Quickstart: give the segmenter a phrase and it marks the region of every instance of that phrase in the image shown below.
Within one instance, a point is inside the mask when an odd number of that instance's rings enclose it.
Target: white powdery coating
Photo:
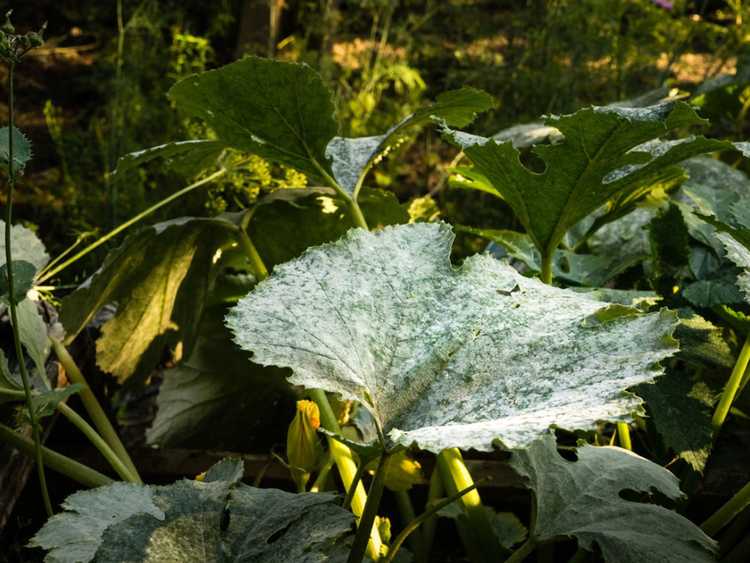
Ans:
[[[353,138],[333,137],[326,148],[326,156],[331,162],[331,168],[337,181],[347,193],[352,194],[356,186],[360,175],[371,159],[376,155],[387,135]]]
[[[520,275],[511,267],[489,256],[474,256],[455,270],[448,261],[454,233],[445,224],[414,224],[387,228],[374,234],[356,228],[338,242],[311,249],[301,257],[280,267],[237,305],[226,320],[241,348],[254,352],[254,362],[293,368],[292,383],[339,393],[366,405],[394,441],[406,445],[416,441],[422,448],[436,452],[451,446],[489,451],[495,438],[508,447],[523,447],[554,423],[571,428],[590,428],[597,420],[625,418],[638,404],[624,389],[657,376],[654,364],[677,350],[669,336],[675,321],[671,314],[627,315],[612,322],[596,323],[591,318],[604,304],[575,292],[558,289]]]

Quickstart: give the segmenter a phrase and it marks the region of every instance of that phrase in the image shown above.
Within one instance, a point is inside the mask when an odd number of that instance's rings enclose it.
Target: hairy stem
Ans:
[[[404,530],[417,519],[413,504],[408,491],[395,491],[394,494],[399,510],[403,520]],[[410,534],[408,537],[410,547],[414,555],[416,561],[420,561],[424,560],[424,548],[423,535],[419,529],[416,527],[408,533]]]
[[[748,483],[739,491],[713,515],[700,525],[703,531],[710,536],[714,536],[738,514],[748,506],[750,505],[750,483]]]
[[[50,337],[50,343],[57,357],[71,382],[80,384],[84,387],[79,394],[84,406],[100,435],[126,467],[136,483],[142,483],[138,471],[101,405],[88,385],[85,378],[63,344],[55,338]]]
[[[723,391],[712,420],[714,431],[716,434],[720,430],[728,414],[743,379],[744,374],[750,361],[750,335],[748,335],[739,354],[729,379]]]
[[[48,516],[52,516],[53,510],[47,487],[43,461],[40,431],[38,420],[32,404],[30,379],[26,366],[19,332],[13,273],[12,246],[12,213],[15,183],[14,139],[15,107],[14,85],[15,63],[11,63],[9,68],[8,85],[9,108],[8,151],[8,172],[9,176],[5,223],[5,247],[8,299],[14,344],[25,395],[25,400],[32,429],[36,466],[44,505]]]
[[[85,486],[96,487],[111,484],[113,480],[93,469],[61,454],[42,446],[41,451],[47,467],[68,477]],[[28,455],[33,456],[35,451],[34,443],[20,435],[7,426],[0,424],[0,441],[7,443]]]
[[[345,445],[331,437],[327,437],[328,445],[339,472],[344,488],[348,491],[353,484],[358,469],[350,449]],[[309,394],[312,399],[319,407],[321,424],[325,429],[335,433],[340,433],[341,429],[324,391],[317,389],[309,390]],[[367,494],[361,482],[356,484],[351,503],[352,511],[358,518],[362,516],[367,500]],[[369,556],[374,560],[379,559],[382,542],[378,530],[374,528],[371,533],[367,551]]]
[[[58,403],[57,410],[64,416],[89,439],[119,476],[125,481],[133,483],[140,483],[140,479],[137,475],[133,475],[111,448],[93,428],[79,415],[72,409],[63,403]]]
[[[553,279],[552,272],[552,266],[554,254],[554,250],[550,251],[552,252],[547,252],[542,255],[542,259],[541,272],[540,276],[542,281],[546,284],[550,285]]]
[[[385,485],[385,464],[388,456],[384,451],[381,455],[374,477],[367,495],[367,499],[363,513],[360,519],[354,541],[348,558],[347,563],[362,563],[368,546],[384,489]]]

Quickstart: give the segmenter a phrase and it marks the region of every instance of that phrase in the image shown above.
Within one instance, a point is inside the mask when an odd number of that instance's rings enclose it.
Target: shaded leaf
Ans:
[[[237,341],[260,364],[292,367],[291,383],[338,393],[366,405],[393,442],[407,446],[415,442],[433,453],[451,446],[489,450],[497,437],[507,446],[527,444],[552,424],[573,428],[588,427],[598,420],[626,419],[639,403],[622,390],[658,375],[654,363],[676,351],[670,336],[675,317],[669,313],[642,315],[627,306],[611,311],[600,302],[520,276],[513,268],[485,255],[468,258],[460,269],[452,269],[449,258],[453,234],[445,224],[420,223],[387,228],[375,234],[354,228],[340,241],[309,250],[300,258],[282,265],[234,308],[226,320]]]
[[[50,353],[51,348],[48,335],[47,325],[40,315],[36,302],[26,299],[17,306],[17,312],[19,335],[22,345],[34,363],[37,373],[40,378],[44,378],[46,372],[45,365]]]
[[[652,384],[641,384],[633,390],[646,401],[648,415],[653,423],[665,446],[689,464],[693,470],[702,473],[704,469],[713,445],[713,431],[711,421],[713,411],[712,402],[702,395],[710,395],[704,383],[692,380],[687,373],[670,370]]]
[[[32,288],[37,269],[33,264],[23,260],[13,260],[11,269],[13,285],[13,295],[10,294],[7,263],[0,265],[0,302],[8,304],[11,300],[17,304],[24,300],[28,291]]]
[[[172,142],[127,154],[119,158],[113,175],[121,175],[130,170],[157,159],[163,159],[165,167],[175,170],[185,176],[192,177],[206,170],[216,166],[218,158],[226,146],[222,143],[214,140],[203,139]]]
[[[238,482],[241,465],[231,461],[227,471],[211,468],[205,481],[182,481],[166,486],[143,486],[119,483],[71,495],[64,504],[65,511],[51,518],[30,542],[30,546],[41,547],[49,552],[45,561],[64,563],[97,561],[102,563],[183,561],[232,562],[260,562],[292,561],[306,563],[326,561],[350,535],[354,516],[337,505],[337,497],[330,494],[293,494],[273,489],[257,489]],[[223,475],[230,480],[219,479]]]
[[[729,148],[729,143],[697,137],[662,142],[658,139],[675,129],[705,123],[685,103],[669,104],[643,108],[597,107],[581,110],[571,115],[549,118],[545,123],[560,130],[566,140],[550,145],[536,145],[531,152],[547,165],[542,173],[532,172],[521,163],[519,152],[508,142],[499,144],[493,140],[453,131],[448,131],[448,137],[465,151],[478,171],[490,181],[512,208],[540,251],[550,255],[571,227],[614,197],[630,193],[648,183],[664,169],[697,154]]]
[[[32,405],[37,419],[53,415],[56,411],[58,403],[64,401],[69,397],[81,391],[84,387],[78,383],[56,389],[43,392],[32,397]]]
[[[26,164],[32,157],[32,149],[30,141],[21,131],[14,127],[13,130],[13,152],[14,169],[15,173],[22,172]],[[0,167],[7,170],[10,154],[9,155],[10,148],[9,144],[10,140],[9,129],[7,126],[0,128]]]
[[[246,451],[252,446],[256,448],[270,447],[284,438],[284,428],[292,416],[294,406],[293,393],[284,378],[285,372],[277,368],[265,368],[252,363],[248,354],[233,344],[228,330],[223,325],[224,307],[214,307],[205,311],[196,343],[190,356],[176,367],[165,370],[157,398],[157,412],[151,427],[146,432],[147,443],[167,447],[198,448],[231,451]]]
[[[165,347],[182,341],[184,353],[188,356],[196,336],[198,323],[212,274],[212,263],[217,250],[233,241],[232,223],[221,217],[210,219],[184,217],[148,227],[128,237],[119,248],[111,252],[98,272],[63,300],[61,317],[69,343],[105,304],[115,302],[119,304],[115,316],[103,325],[101,335],[97,342],[97,362],[103,371],[112,373],[122,382],[138,370],[147,371],[157,364]]]
[[[536,517],[530,536],[540,543],[567,537],[576,537],[579,546],[588,551],[594,551],[596,546],[601,550],[604,560],[622,563],[638,563],[662,561],[712,562],[718,545],[689,520],[659,505],[624,499],[623,494],[626,490],[647,495],[657,492],[669,499],[676,500],[682,496],[677,478],[667,470],[626,450],[613,447],[597,447],[586,445],[576,450],[577,461],[568,461],[558,454],[554,437],[548,434],[524,450],[514,450],[510,464],[519,474],[527,479],[528,485],[534,492],[533,500]]]
[[[21,225],[12,225],[11,232],[11,240],[14,260],[29,262],[34,265],[37,271],[42,269],[49,262],[49,257],[42,242],[33,231]],[[5,222],[0,219],[0,248],[5,249]],[[6,261],[5,252],[0,252],[0,265],[4,265]]]
[[[322,174],[332,174],[326,158],[326,147],[337,132],[332,95],[318,74],[308,65],[253,57],[248,57],[217,69],[190,76],[176,83],[170,90],[168,95],[179,110],[202,119],[216,132],[219,141],[236,149],[249,152],[296,169],[311,177],[320,178]]]

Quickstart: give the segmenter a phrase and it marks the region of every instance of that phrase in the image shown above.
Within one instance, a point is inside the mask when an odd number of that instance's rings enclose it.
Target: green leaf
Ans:
[[[250,356],[233,344],[228,330],[223,325],[224,307],[212,307],[204,312],[197,341],[191,355],[176,367],[165,370],[157,399],[157,412],[151,427],[146,434],[147,442],[165,447],[175,447],[232,451],[246,451],[250,444],[258,448],[269,447],[285,439],[284,429],[294,413],[294,397],[291,389],[284,379],[285,372],[277,368],[264,368],[250,362]]]
[[[64,387],[37,394],[32,397],[32,407],[38,419],[55,414],[58,403],[79,392],[85,387],[80,384],[72,384]]]
[[[14,376],[11,372],[8,363],[7,358],[3,350],[0,348],[0,388],[15,390],[22,390],[23,386],[19,377]]]
[[[353,222],[344,202],[331,196],[313,194],[309,197],[292,201],[277,199],[270,203],[257,208],[249,227],[248,232],[265,264],[269,268],[297,257],[309,247],[337,240],[354,226]],[[383,190],[363,189],[358,199],[369,226],[374,227],[410,222],[407,211],[401,206],[393,193]]]
[[[514,450],[510,464],[519,474],[527,479],[528,485],[534,492],[533,498],[535,518],[530,536],[536,543],[548,542],[563,538],[576,538],[579,546],[588,551],[601,550],[604,560],[622,563],[640,563],[648,561],[714,562],[717,544],[689,520],[659,505],[622,498],[625,491],[646,495],[657,492],[671,500],[682,498],[676,477],[667,470],[628,451],[613,447],[597,447],[586,445],[576,451],[576,461],[569,461],[558,454],[554,437],[548,434],[524,450]]]
[[[713,445],[713,431],[711,421],[713,413],[711,395],[704,383],[692,380],[684,371],[669,370],[652,384],[638,385],[633,391],[646,401],[648,415],[665,446],[689,464],[697,472],[702,474]]]
[[[258,489],[238,482],[241,464],[231,461],[227,471],[209,470],[206,481],[182,481],[166,486],[148,486],[119,483],[70,495],[63,505],[65,511],[52,517],[30,542],[30,546],[43,548],[49,552],[45,560],[60,563],[86,563],[92,561],[137,561],[147,563],[174,561],[273,561],[311,563],[328,560],[336,552],[341,555],[342,546],[350,537],[354,518],[351,513],[337,506],[337,497],[330,494],[293,494],[274,489]]]
[[[719,160],[706,157],[697,157],[685,161],[682,165],[689,174],[689,179],[684,183],[679,192],[679,196],[693,209],[702,215],[712,215],[724,223],[733,224],[732,207],[739,201],[750,197],[750,179],[741,171]]]
[[[734,230],[732,234],[722,232],[718,236],[724,244],[727,252],[727,257],[739,267],[743,270],[737,279],[737,285],[744,294],[746,299],[750,304],[750,228],[743,231]]]
[[[667,276],[673,278],[677,276],[678,270],[687,266],[689,261],[689,233],[680,209],[674,205],[669,205],[666,209],[651,221],[649,228],[655,273],[657,277]]]
[[[239,346],[254,353],[254,362],[293,368],[292,383],[339,393],[364,404],[394,443],[408,446],[415,442],[433,453],[452,446],[490,451],[497,437],[508,447],[528,444],[553,424],[574,428],[590,427],[597,420],[626,419],[639,403],[622,390],[659,374],[654,364],[677,350],[670,334],[675,321],[671,313],[642,315],[626,306],[618,317],[607,322],[590,322],[604,304],[576,293],[551,287],[521,276],[512,267],[486,255],[468,258],[459,269],[453,269],[449,259],[453,235],[446,224],[421,223],[387,228],[373,233],[354,228],[340,241],[309,250],[300,258],[282,265],[232,310],[227,320]]]
[[[493,140],[454,131],[448,131],[448,137],[465,151],[477,170],[487,178],[512,208],[539,250],[545,254],[550,255],[571,227],[614,197],[633,192],[649,182],[666,168],[697,154],[715,151],[732,147],[729,143],[696,137],[660,142],[659,138],[676,129],[704,123],[685,103],[677,103],[641,108],[595,107],[581,110],[571,115],[547,118],[546,124],[558,128],[565,138],[557,144],[535,146],[531,152],[547,165],[541,174],[530,170],[520,162],[520,153],[508,142],[499,144]]]
[[[206,170],[216,166],[218,158],[226,146],[219,141],[202,139],[172,142],[127,154],[119,158],[113,175],[121,175],[130,170],[157,159],[163,159],[165,167],[175,170],[187,177],[193,177]]]
[[[675,332],[675,336],[681,345],[679,358],[694,364],[702,365],[706,363],[726,369],[732,369],[736,359],[736,353],[728,344],[724,333],[726,329],[717,326],[691,311],[687,315],[681,310],[680,320]]]
[[[554,255],[552,269],[555,279],[584,286],[600,287],[630,267],[635,265],[641,261],[644,256],[638,255],[630,256],[626,259],[597,255],[576,253],[568,250],[557,249]],[[522,262],[534,273],[539,273],[541,269],[541,256],[528,235],[508,230],[478,229],[467,227],[457,226],[455,230],[483,237],[499,245],[512,257]]]
[[[32,157],[32,150],[31,143],[21,131],[14,127],[13,132],[13,147],[14,153],[13,157],[14,165],[14,171],[17,173],[23,171],[27,163]],[[9,144],[10,140],[9,129],[7,126],[0,128],[0,167],[7,170],[9,161]]]
[[[337,132],[338,126],[334,118],[334,106],[331,93],[314,70],[307,65],[252,57],[248,57],[218,69],[187,77],[174,85],[168,95],[179,110],[202,119],[216,132],[219,141],[238,150],[251,152],[265,158],[297,169],[309,176],[318,178],[331,172],[326,157],[326,147]]]
[[[13,255],[13,260],[25,261],[34,265],[37,271],[42,269],[49,262],[49,257],[42,242],[33,231],[21,225],[13,225],[11,229],[11,239]],[[5,249],[5,222],[0,219],[0,248]],[[0,253],[0,265],[6,264],[6,256],[4,251]]]
[[[50,353],[51,348],[48,336],[48,332],[46,324],[40,315],[37,307],[37,303],[29,299],[26,299],[18,304],[17,312],[19,335],[22,345],[34,363],[37,373],[40,378],[44,379],[46,375],[45,365]]]
[[[33,287],[33,283],[37,270],[33,264],[23,260],[13,260],[12,266],[13,295],[10,295],[8,281],[8,270],[7,263],[0,265],[0,302],[8,303],[12,300],[16,304],[25,299],[28,291]]]
[[[198,324],[207,292],[212,279],[212,264],[218,250],[233,242],[233,223],[221,217],[210,219],[183,217],[146,228],[128,237],[120,247],[110,253],[99,271],[63,301],[61,319],[67,333],[67,342],[71,341],[104,305],[113,302],[118,304],[117,313],[102,326],[102,333],[97,342],[97,362],[104,372],[113,373],[121,382],[137,372],[148,371],[160,361],[164,348],[182,342],[184,355],[189,355],[196,337]]]
[[[391,148],[399,142],[409,128],[435,119],[443,121],[449,126],[464,127],[472,123],[478,114],[495,107],[496,103],[493,97],[485,92],[473,88],[465,87],[460,89],[446,92],[439,95],[434,103],[418,110],[390,129],[384,135],[355,138],[334,137],[328,145],[326,154],[330,159],[334,177],[347,193],[353,194],[358,183],[373,163]]]

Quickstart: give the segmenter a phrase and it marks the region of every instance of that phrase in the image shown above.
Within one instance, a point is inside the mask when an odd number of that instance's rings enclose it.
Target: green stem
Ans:
[[[380,458],[374,477],[367,495],[367,499],[363,514],[360,519],[354,541],[346,563],[362,563],[368,546],[384,489],[385,485],[385,463],[387,459],[387,455],[384,451]]]
[[[36,281],[42,283],[56,275],[81,258],[116,236],[123,231],[142,220],[173,201],[191,192],[200,187],[213,182],[227,173],[228,169],[223,168],[200,180],[193,183],[169,196],[133,217],[83,249],[67,260],[47,272]]]
[[[366,465],[364,463],[360,463],[352,481],[348,488],[347,492],[342,504],[342,507],[347,510],[350,510],[352,500],[359,484],[366,469]]]
[[[57,408],[70,422],[84,434],[104,457],[119,476],[125,481],[133,483],[140,483],[138,476],[132,474],[110,447],[92,427],[79,415],[72,409],[63,403],[58,403]]]
[[[748,483],[714,514],[700,525],[704,532],[710,536],[714,536],[740,512],[750,505],[750,483]]]
[[[42,446],[41,450],[44,461],[47,467],[68,477],[85,486],[96,487],[111,484],[113,480],[93,469],[61,454]],[[7,443],[28,455],[34,456],[35,446],[33,442],[21,436],[10,428],[0,423],[0,440]]]
[[[32,404],[30,379],[26,366],[19,333],[13,274],[12,245],[12,213],[15,183],[14,140],[15,106],[14,85],[15,63],[10,63],[8,82],[9,108],[8,151],[8,171],[9,177],[5,224],[5,250],[7,274],[8,299],[14,344],[25,395],[25,400],[31,425],[35,451],[35,458],[39,482],[44,505],[48,516],[53,516],[53,510],[47,487],[43,461],[41,440],[38,420]]]
[[[70,381],[79,384],[84,387],[79,394],[84,406],[100,435],[126,467],[137,483],[142,483],[138,471],[103,409],[88,385],[83,375],[63,344],[51,336],[49,340],[61,365],[63,366]]]
[[[357,465],[354,460],[351,450],[345,445],[331,437],[327,437],[329,449],[338,469],[344,488],[348,491],[352,485],[357,472]],[[311,399],[319,406],[321,425],[326,429],[337,434],[341,434],[341,429],[324,391],[319,389],[308,390]],[[352,511],[358,518],[362,516],[367,500],[367,494],[361,482],[356,485],[351,503]],[[368,554],[375,562],[380,556],[382,541],[378,530],[373,528],[368,546]]]
[[[483,505],[478,491],[475,489],[460,498],[462,503],[468,525],[464,528],[463,539],[468,555],[472,561],[496,561],[499,554],[508,553],[500,544],[493,529],[488,512]],[[456,448],[450,448],[442,451],[437,458],[438,467],[440,471],[446,491],[451,495],[455,495],[460,491],[475,484],[464,462],[460,451]],[[457,521],[461,527],[462,519]]]
[[[526,559],[534,550],[535,544],[531,538],[523,544],[515,551],[514,551],[510,557],[505,560],[505,563],[520,563]]]
[[[368,231],[369,229],[367,222],[362,212],[357,200],[358,194],[365,176],[361,174],[356,185],[353,195],[349,195],[329,173],[313,158],[313,162],[324,180],[331,187],[345,200],[349,208],[352,219],[355,225]]]
[[[399,510],[403,520],[404,529],[410,526],[410,523],[414,522],[417,518],[411,498],[407,491],[395,491],[394,494]],[[420,530],[415,527],[409,533],[409,538],[410,547],[417,561],[424,561],[424,548],[423,535]]]
[[[310,493],[316,493],[321,491],[324,487],[334,463],[333,458],[329,450],[327,454],[325,462],[321,468],[313,484],[310,489]]]
[[[541,274],[540,276],[542,281],[546,284],[551,285],[553,280],[552,271],[552,266],[554,254],[554,249],[553,251],[545,253],[542,256]]]
[[[418,517],[413,519],[398,535],[392,543],[387,554],[382,563],[391,563],[407,537],[412,533],[416,531],[420,525],[434,518],[437,513],[441,510],[475,489],[477,485],[472,485],[441,501],[432,505]]]
[[[632,443],[628,424],[624,422],[617,422],[617,432],[619,441],[622,448],[632,451]]]
[[[713,417],[712,422],[715,434],[720,430],[728,414],[742,381],[746,369],[750,360],[750,335],[748,335],[737,359],[729,379],[724,389],[720,400]]]
[[[237,229],[237,238],[241,248],[249,260],[254,271],[257,280],[261,281],[267,278],[269,273],[263,261],[248,234],[245,228],[239,227]]]
[[[424,524],[422,528],[422,535],[424,548],[423,559],[417,563],[427,563],[430,557],[430,553],[434,542],[434,538],[437,524],[437,518],[434,513]],[[433,470],[430,479],[426,507],[430,507],[432,504],[437,503],[439,498],[443,497],[444,493],[443,483],[437,465]]]

